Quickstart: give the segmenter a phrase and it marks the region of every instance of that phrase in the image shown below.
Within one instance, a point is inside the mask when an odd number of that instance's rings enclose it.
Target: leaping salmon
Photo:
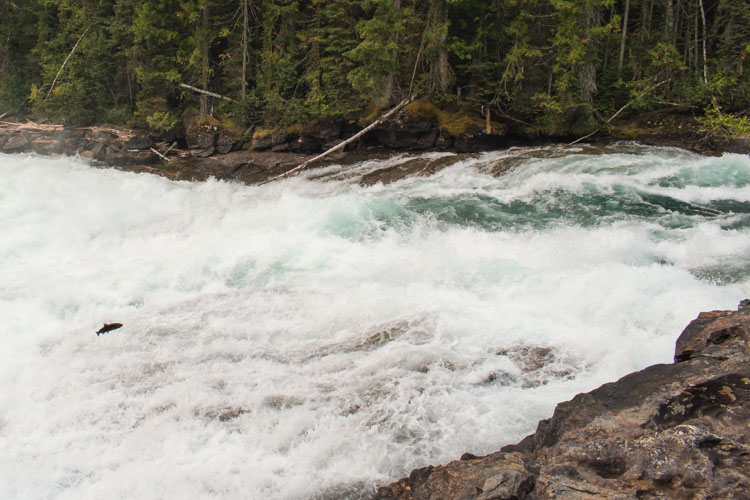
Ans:
[[[102,328],[100,328],[96,333],[98,337],[101,334],[105,334],[111,331],[121,328],[124,325],[121,323],[113,323],[107,324],[105,323]]]

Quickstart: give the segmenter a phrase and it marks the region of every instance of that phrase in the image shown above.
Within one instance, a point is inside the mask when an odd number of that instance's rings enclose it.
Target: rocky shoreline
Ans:
[[[536,432],[516,444],[484,457],[467,454],[446,465],[415,470],[408,477],[378,490],[377,499],[485,499],[603,498],[750,498],[750,309],[750,301],[742,300],[737,311],[716,311],[702,313],[686,327],[676,342],[674,363],[654,365],[558,405],[551,418],[540,421]]]
[[[311,131],[288,129],[281,131],[260,131],[247,142],[216,120],[187,127],[184,137],[158,137],[143,131],[111,126],[76,127],[29,121],[22,117],[4,117],[0,124],[0,153],[34,153],[44,155],[77,155],[99,165],[116,167],[125,170],[150,173],[183,180],[203,180],[209,177],[252,184],[264,182],[293,168],[354,134],[359,128],[353,125],[335,124],[319,125]],[[349,144],[345,150],[332,154],[314,165],[323,166],[333,163],[348,164],[367,159],[402,152],[442,151],[456,153],[454,161],[480,151],[507,148],[513,146],[536,146],[544,144],[563,144],[573,139],[568,137],[531,137],[507,124],[493,122],[489,129],[482,128],[475,117],[453,133],[441,128],[438,123],[410,113],[408,108],[392,121]],[[678,147],[704,154],[720,154],[716,147],[705,143],[696,124],[688,120],[645,118],[622,123],[618,128],[603,132],[589,139],[589,143],[599,144],[622,140],[632,140],[651,145]],[[452,163],[448,159],[433,165],[427,160],[406,160],[402,163],[385,171],[373,173],[360,179],[363,185],[391,182],[410,175],[428,175]],[[723,145],[718,150],[746,154],[750,153],[750,136],[744,136]]]

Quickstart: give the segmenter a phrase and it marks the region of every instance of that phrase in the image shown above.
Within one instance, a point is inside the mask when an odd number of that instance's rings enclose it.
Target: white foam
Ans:
[[[629,146],[614,155],[566,155],[558,148],[491,153],[464,161],[430,178],[362,188],[345,176],[324,184],[299,177],[257,188],[222,182],[189,183],[91,167],[66,158],[0,155],[0,343],[0,482],[6,498],[91,498],[104,496],[180,498],[355,496],[408,473],[412,468],[452,460],[464,452],[488,453],[531,432],[558,402],[653,363],[670,361],[676,335],[699,311],[733,307],[750,293],[747,277],[720,285],[695,271],[711,267],[748,268],[749,230],[720,228],[727,216],[689,216],[676,228],[657,219],[629,215],[582,226],[565,209],[549,223],[505,227],[453,223],[431,209],[414,210],[414,200],[432,200],[447,211],[456,198],[499,204],[522,200],[543,205],[546,192],[618,194],[612,186],[626,184],[640,193],[650,189],[686,200],[705,199],[687,190],[716,190],[709,199],[737,197],[737,169],[749,168],[742,158],[706,159],[673,151]],[[727,181],[661,188],[658,181],[690,168],[705,171],[715,164]],[[529,371],[505,352],[521,352],[523,347],[550,347],[554,357],[543,368]],[[505,155],[549,155],[533,160],[503,178],[482,174]],[[114,320],[126,326],[99,338],[93,331]],[[392,163],[383,161],[357,167],[364,171]]]

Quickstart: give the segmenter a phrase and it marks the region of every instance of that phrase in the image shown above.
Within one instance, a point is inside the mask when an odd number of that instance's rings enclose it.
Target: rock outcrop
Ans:
[[[539,423],[537,431],[517,444],[504,447],[501,451],[482,457],[466,454],[461,459],[442,466],[417,469],[410,476],[377,491],[377,498],[422,499],[662,498],[750,498],[750,323],[750,301],[741,301],[738,311],[718,311],[703,313],[690,323],[677,340],[674,363],[654,365],[558,405],[552,417]]]

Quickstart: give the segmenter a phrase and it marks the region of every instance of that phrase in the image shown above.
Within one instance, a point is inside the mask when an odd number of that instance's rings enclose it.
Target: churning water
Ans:
[[[484,455],[525,436],[563,400],[656,362],[670,362],[677,334],[699,311],[733,307],[750,293],[750,159],[739,155],[705,158],[677,150],[620,145],[606,152],[552,147],[485,153],[430,176],[365,188],[338,166],[260,187],[215,181],[192,183],[92,167],[70,158],[0,156],[0,487],[3,498],[357,498],[417,467],[453,460],[466,451]],[[105,322],[124,322],[124,328],[97,338],[94,332]],[[352,167],[363,173],[391,163],[375,160]],[[500,164],[513,166],[508,174],[492,176]]]

